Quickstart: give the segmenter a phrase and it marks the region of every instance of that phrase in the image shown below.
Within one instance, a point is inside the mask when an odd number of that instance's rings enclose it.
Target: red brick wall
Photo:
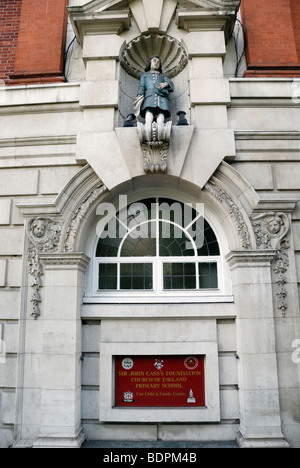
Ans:
[[[298,0],[290,0],[291,10],[291,15],[293,28],[294,32],[296,47],[298,59],[298,63],[300,63],[300,1]]]
[[[15,53],[17,44],[19,25],[21,10],[21,0],[0,0],[0,80],[6,81],[14,69],[15,57]]]
[[[10,76],[10,85],[23,84],[55,82],[64,81],[63,72],[64,53],[65,47],[67,19],[67,12],[66,7],[69,0],[22,0],[22,5],[14,72]]]
[[[300,45],[300,0],[242,0],[242,17],[247,39],[247,67],[246,76],[257,76],[265,77],[272,76],[276,77],[285,76],[300,76],[300,63],[299,59]]]

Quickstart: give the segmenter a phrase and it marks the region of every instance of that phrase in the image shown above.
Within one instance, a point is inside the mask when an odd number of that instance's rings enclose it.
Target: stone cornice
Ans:
[[[110,1],[100,0],[94,0],[85,5],[68,7],[69,16],[78,42],[82,45],[84,36],[92,34],[119,34],[130,28],[132,14],[142,33],[151,32],[162,32],[166,33],[167,28],[177,6],[178,9],[177,14],[177,23],[179,28],[183,28],[188,31],[209,30],[221,30],[225,32],[226,39],[230,38],[236,18],[236,14],[240,5],[240,0],[190,0],[193,8],[180,8],[175,0],[166,2],[148,1],[140,0],[141,5],[137,2],[114,0]]]
[[[230,107],[291,107],[295,108],[300,106],[300,103],[298,97],[298,88],[294,88],[295,84],[295,80],[291,78],[229,78],[229,82],[231,97],[231,102]]]
[[[261,199],[253,212],[253,216],[263,213],[274,211],[279,211],[287,214],[291,214],[294,210],[299,200],[298,198],[279,198],[277,199],[269,199],[271,200],[265,199]]]
[[[236,12],[231,10],[231,12],[208,9],[177,9],[176,21],[178,28],[184,29],[188,32],[205,31],[224,31],[226,42],[229,40],[232,34],[236,19]]]
[[[250,267],[265,266],[269,266],[275,257],[278,250],[268,249],[263,250],[259,250],[239,251],[232,251],[225,257],[230,266],[232,270],[239,267]]]
[[[55,266],[60,269],[73,269],[77,267],[80,270],[84,272],[90,262],[90,258],[83,253],[75,253],[65,253],[61,254],[57,253],[53,254],[40,254],[40,259],[43,264],[47,267]]]
[[[92,14],[81,12],[76,13],[72,8],[69,8],[69,14],[77,40],[82,46],[83,42],[84,35],[114,34],[119,34],[129,29],[131,23],[130,12],[129,10],[121,11],[106,11]]]

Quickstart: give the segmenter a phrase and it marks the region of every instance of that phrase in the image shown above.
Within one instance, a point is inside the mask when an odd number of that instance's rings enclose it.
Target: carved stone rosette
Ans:
[[[285,213],[272,211],[260,215],[252,219],[252,223],[256,239],[258,249],[273,249],[277,251],[276,255],[273,262],[273,274],[274,282],[276,285],[276,295],[278,298],[278,309],[282,311],[283,318],[288,307],[287,302],[287,292],[285,286],[287,282],[286,272],[288,271],[289,263],[288,251],[290,246],[288,240],[284,239],[288,232],[290,227],[289,217]]]
[[[34,218],[28,221],[26,228],[26,233],[29,240],[28,257],[28,272],[32,279],[31,287],[33,288],[33,292],[31,300],[32,306],[32,310],[31,315],[36,319],[41,315],[40,308],[41,298],[40,291],[42,284],[43,269],[39,258],[39,254],[44,253],[58,252],[61,233],[61,222],[51,218],[37,217],[39,218]]]

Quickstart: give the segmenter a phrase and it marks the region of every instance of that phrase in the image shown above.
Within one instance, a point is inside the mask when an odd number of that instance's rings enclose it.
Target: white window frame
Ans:
[[[117,257],[94,257],[90,271],[92,278],[92,287],[91,296],[84,298],[84,303],[131,303],[129,302],[144,303],[153,302],[166,303],[171,301],[182,302],[233,302],[233,297],[228,288],[228,281],[225,280],[225,269],[226,267],[219,240],[216,236],[220,251],[220,256],[200,256],[196,255],[197,251],[194,240],[187,231],[189,227],[203,214],[199,213],[186,228],[169,220],[161,219],[156,215],[155,219],[148,220],[140,224],[140,226],[147,223],[156,222],[157,227],[156,242],[157,240],[156,253],[156,257],[122,257],[120,256],[125,239],[137,228],[135,227],[129,230],[120,243]],[[193,289],[167,290],[163,289],[163,263],[196,263],[196,286],[199,287],[199,263],[216,263],[218,274],[218,288],[214,289]],[[195,256],[175,256],[159,257],[159,221],[172,224],[184,232],[194,246]],[[132,264],[134,263],[153,264],[153,290],[120,290],[120,264]],[[98,286],[99,264],[118,264],[118,290],[100,290]],[[99,239],[95,239],[94,252],[97,244]],[[162,197],[155,197],[158,200]]]
[[[200,296],[199,293],[214,295],[222,292],[222,276],[220,272],[221,268],[221,258],[218,256],[207,257],[201,256],[195,257],[121,257],[117,258],[103,257],[96,258],[94,262],[94,271],[93,278],[94,282],[93,287],[93,291],[95,291],[95,295],[105,296],[129,294],[135,296],[148,294],[154,297],[164,295],[168,295],[173,296],[178,293]],[[153,264],[153,289],[149,290],[120,290],[120,264],[137,264],[139,263],[144,264]],[[163,267],[164,263],[191,263],[196,264],[196,289],[176,289],[168,290],[163,288]],[[98,289],[98,279],[99,265],[102,264],[116,264],[118,269],[117,286],[117,290],[102,290]],[[218,279],[218,288],[208,288],[210,289],[199,288],[199,263],[217,263]]]

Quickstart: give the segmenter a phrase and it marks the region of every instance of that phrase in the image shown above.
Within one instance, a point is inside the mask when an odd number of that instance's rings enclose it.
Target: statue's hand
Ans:
[[[158,89],[160,90],[165,88],[169,86],[168,83],[164,82],[165,83],[161,83],[157,85],[157,89]]]

